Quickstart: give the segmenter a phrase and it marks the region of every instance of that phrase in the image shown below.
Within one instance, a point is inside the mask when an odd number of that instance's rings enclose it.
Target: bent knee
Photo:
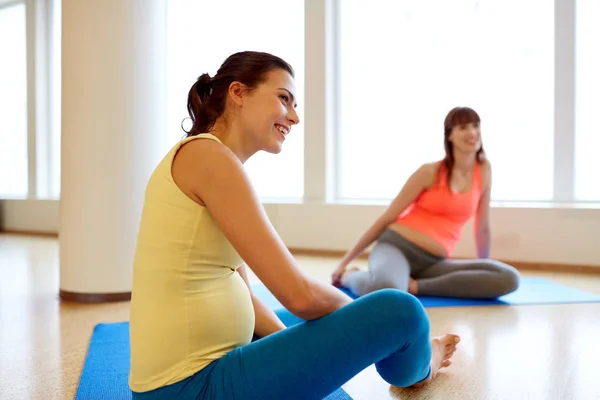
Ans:
[[[429,330],[429,322],[427,314],[421,302],[414,296],[406,292],[395,289],[382,289],[368,295],[372,304],[373,310],[380,314],[386,319],[386,323],[393,323],[399,329],[414,328],[420,330],[424,329]]]
[[[503,264],[500,269],[496,284],[497,286],[497,297],[502,296],[513,292],[517,290],[519,286],[520,282],[520,275],[518,271],[514,267],[504,264]]]

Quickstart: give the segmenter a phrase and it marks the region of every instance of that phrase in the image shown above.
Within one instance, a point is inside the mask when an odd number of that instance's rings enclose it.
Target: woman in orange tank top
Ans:
[[[396,288],[410,293],[431,296],[481,298],[496,298],[516,290],[519,283],[519,275],[515,268],[499,261],[489,259],[490,249],[490,237],[489,208],[491,188],[491,165],[485,157],[481,138],[480,117],[472,108],[458,107],[450,111],[444,122],[444,141],[446,156],[442,161],[423,165],[412,174],[400,192],[384,212],[346,255],[332,276],[332,284],[339,286],[345,286],[360,296],[384,288]],[[474,217],[474,231],[477,248],[477,259],[467,260],[457,260],[451,258],[465,224]],[[368,271],[362,271],[355,267],[347,268],[350,262],[374,242],[375,246],[370,254]]]

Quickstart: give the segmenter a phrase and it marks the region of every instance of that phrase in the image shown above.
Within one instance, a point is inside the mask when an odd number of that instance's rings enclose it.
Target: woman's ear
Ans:
[[[247,86],[238,81],[235,81],[230,84],[228,93],[231,100],[234,104],[241,107],[243,104],[244,96],[247,91]]]
[[[447,140],[451,143],[453,142],[454,132],[454,128],[451,129],[453,130],[451,130]]]

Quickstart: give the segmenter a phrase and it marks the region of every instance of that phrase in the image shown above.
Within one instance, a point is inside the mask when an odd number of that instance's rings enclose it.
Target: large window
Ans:
[[[24,3],[18,3],[13,5],[0,7],[0,56],[2,60],[0,64],[0,197],[15,198],[22,198],[28,195],[28,139],[27,124],[27,91],[26,16]]]
[[[227,56],[239,50],[269,51],[287,60],[295,68],[301,123],[293,129],[280,154],[259,153],[245,164],[258,193],[264,201],[300,200],[306,195],[306,202],[387,203],[421,164],[443,158],[443,121],[449,110],[458,105],[472,107],[481,115],[483,144],[494,170],[493,200],[524,202],[600,202],[600,186],[597,182],[598,123],[595,117],[600,91],[600,52],[596,39],[599,35],[600,2],[593,0],[428,0],[369,0],[292,0],[222,1],[168,0],[168,22],[168,137],[171,145],[186,135],[180,126],[189,127],[186,106],[188,90],[202,72],[214,74]],[[34,2],[0,0],[0,198],[60,198],[61,0]]]
[[[443,121],[448,111],[456,106],[470,106],[481,115],[483,144],[494,171],[493,199],[498,200],[551,200],[553,195],[554,37],[554,6],[552,1],[432,0],[428,1],[344,0],[340,2],[340,64],[341,80],[340,95],[339,170],[338,197],[345,199],[389,199],[396,195],[410,174],[420,165],[443,157]]]
[[[192,0],[168,1],[168,25],[169,133],[172,144],[186,134],[180,127],[182,122],[187,116],[186,104],[188,90],[200,74],[207,72],[213,76],[226,57],[235,52],[247,50],[265,51],[281,57],[292,65],[296,73],[296,86],[299,99],[298,104],[298,116],[303,120],[304,78],[304,0],[259,0],[255,1],[229,0],[202,2]],[[258,153],[246,163],[247,170],[259,195],[263,198],[302,198],[304,191],[304,144],[303,121],[299,125],[294,127],[280,154]]]
[[[576,84],[575,89],[576,121],[575,162],[575,196],[577,200],[600,200],[599,156],[600,148],[600,123],[598,116],[600,101],[600,42],[600,26],[598,22],[600,18],[600,0],[577,0],[576,9]]]

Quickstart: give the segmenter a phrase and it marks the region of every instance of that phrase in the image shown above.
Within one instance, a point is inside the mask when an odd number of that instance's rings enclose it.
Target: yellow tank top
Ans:
[[[131,365],[129,384],[132,391],[143,392],[174,383],[192,375],[235,348],[251,342],[255,321],[251,298],[244,281],[236,270],[243,262],[214,220],[206,207],[200,205],[184,194],[174,182],[171,172],[172,161],[180,146],[191,140],[206,139],[220,141],[214,135],[204,134],[184,139],[172,148],[155,169],[147,185],[134,260],[130,323]]]

